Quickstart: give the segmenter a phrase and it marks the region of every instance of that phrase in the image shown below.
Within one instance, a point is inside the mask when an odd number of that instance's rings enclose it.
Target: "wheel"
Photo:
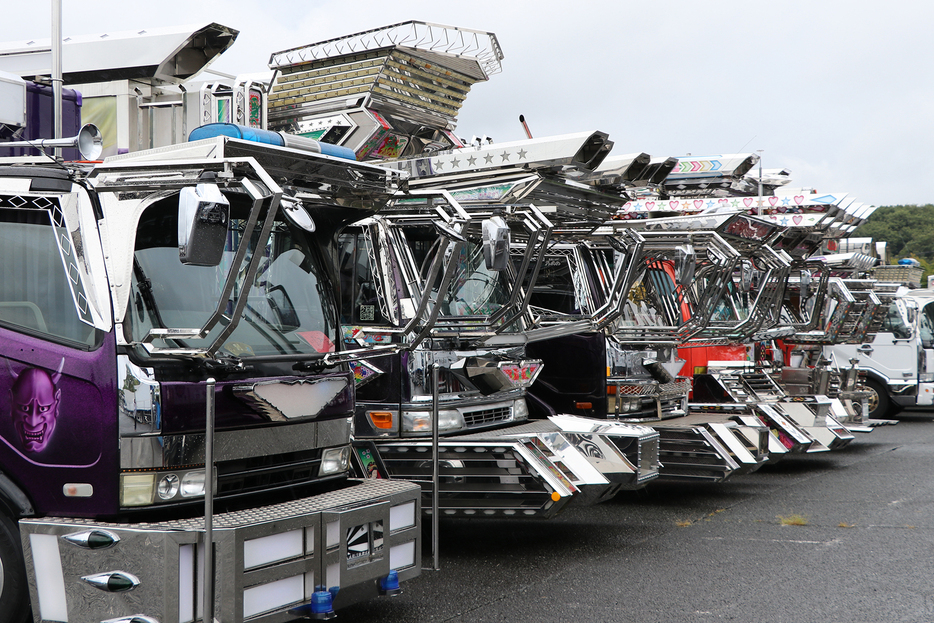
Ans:
[[[0,605],[0,623],[24,623],[32,620],[29,603],[29,592],[26,577],[25,564],[18,530],[14,523],[4,515],[0,515]]]
[[[865,388],[870,391],[869,404],[869,418],[874,419],[878,419],[884,417],[891,410],[891,402],[883,385],[877,381],[871,379],[867,380]]]

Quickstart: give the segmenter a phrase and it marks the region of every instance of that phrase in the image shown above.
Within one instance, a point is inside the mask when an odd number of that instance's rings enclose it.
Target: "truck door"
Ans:
[[[896,385],[917,382],[918,366],[918,350],[920,346],[920,338],[917,331],[912,328],[912,317],[918,313],[915,305],[900,299],[891,303],[881,329],[874,335],[871,341],[858,344],[836,344],[826,347],[840,363],[852,357],[858,357],[860,368],[869,371],[874,371]]]

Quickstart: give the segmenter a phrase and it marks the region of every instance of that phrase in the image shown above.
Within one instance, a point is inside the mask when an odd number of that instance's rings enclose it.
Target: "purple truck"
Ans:
[[[292,618],[326,619],[342,606],[399,590],[399,583],[420,573],[420,487],[404,481],[352,479],[353,376],[341,362],[336,286],[336,236],[344,224],[375,212],[405,183],[400,173],[322,154],[221,136],[87,164],[0,162],[0,552],[0,622],[47,621],[193,622],[213,616],[222,621],[280,621]]]

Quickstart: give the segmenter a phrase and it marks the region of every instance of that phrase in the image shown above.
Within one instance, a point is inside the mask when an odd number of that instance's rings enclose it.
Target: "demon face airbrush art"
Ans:
[[[7,366],[14,380],[10,390],[12,422],[24,451],[31,453],[41,453],[48,445],[53,435],[58,416],[61,394],[61,390],[57,388],[64,363],[64,358],[54,375],[41,368],[29,368],[17,374],[7,360]]]

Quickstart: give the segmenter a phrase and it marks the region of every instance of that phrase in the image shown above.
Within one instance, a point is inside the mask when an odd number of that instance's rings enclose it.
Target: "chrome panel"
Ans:
[[[345,444],[351,433],[352,417],[331,420],[304,422],[289,425],[288,435],[283,435],[280,426],[275,426],[234,431],[220,431],[215,434],[214,447],[215,458],[218,462],[294,452]],[[122,440],[121,455],[121,469],[156,468],[172,468],[180,466],[203,464],[205,440],[204,433],[143,438],[126,438]]]
[[[412,542],[416,564],[398,570],[401,581],[410,579],[420,574],[421,543],[419,523],[392,531],[385,529],[382,538],[382,554],[361,562],[348,538],[363,526],[375,525],[390,526],[390,508],[415,503],[415,517],[419,517],[419,487],[407,482],[376,480],[355,482],[342,490],[266,507],[215,515],[214,524],[217,587],[215,610],[218,621],[243,622],[244,591],[252,587],[307,573],[305,601],[318,582],[341,586],[335,609],[377,595],[377,580],[388,573],[390,548]],[[142,615],[162,622],[195,620],[193,609],[200,596],[199,572],[203,547],[203,519],[199,518],[146,524],[124,524],[60,518],[28,519],[20,522],[31,601],[38,605],[38,583],[47,580],[37,576],[31,545],[32,538],[61,537],[79,530],[102,529],[119,535],[119,546],[93,552],[77,547],[59,547],[60,570],[67,581],[98,574],[103,569],[119,569],[138,578],[139,584],[131,591],[114,594],[92,590],[84,582],[66,581],[64,586],[69,622],[101,621]],[[283,560],[254,569],[245,569],[243,541],[291,532],[303,530],[304,551]],[[257,615],[251,622],[268,623],[285,621],[289,603]],[[325,548],[328,523],[337,522],[337,542]]]
[[[118,355],[117,360],[118,382],[118,412],[120,436],[125,437],[152,434],[160,432],[161,426],[160,414],[162,401],[160,384],[154,379],[154,368],[142,368],[131,362],[126,355]]]
[[[267,417],[274,421],[288,421],[316,416],[343,394],[349,383],[349,378],[342,376],[330,376],[322,378],[287,381],[275,380],[236,384],[233,388],[233,394]]]

